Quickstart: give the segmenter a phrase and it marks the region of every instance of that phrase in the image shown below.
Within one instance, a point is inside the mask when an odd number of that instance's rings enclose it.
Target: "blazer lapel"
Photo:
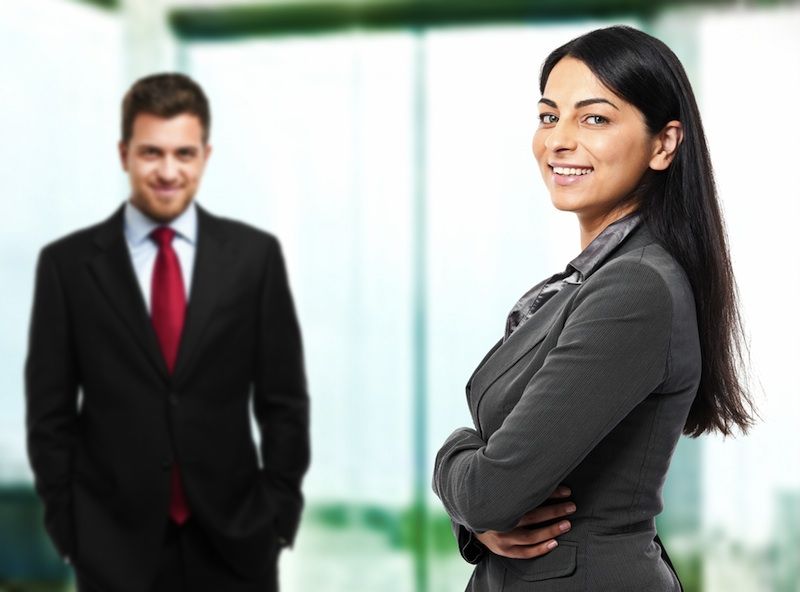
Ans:
[[[505,343],[498,342],[475,370],[467,385],[467,397],[473,419],[477,422],[477,409],[484,394],[495,381],[514,364],[534,347],[544,339],[559,314],[581,284],[566,283],[559,292],[555,295],[525,323],[514,332]],[[654,242],[653,235],[646,223],[642,222],[597,268],[626,253]],[[543,285],[547,280],[538,284]]]
[[[94,239],[100,251],[89,263],[90,269],[101,289],[123,322],[129,329],[158,373],[167,380],[169,375],[133,267],[124,235],[124,206],[122,206],[105,222],[100,225]]]
[[[193,356],[201,339],[203,331],[212,315],[219,293],[227,284],[224,279],[226,252],[226,237],[216,219],[197,205],[198,223],[197,248],[192,282],[186,316],[174,374],[175,383],[179,383],[190,371]]]
[[[470,408],[473,418],[477,420],[477,410],[481,399],[490,386],[505,372],[534,347],[542,341],[555,321],[558,315],[580,285],[566,283],[557,294],[553,295],[534,315],[512,333],[508,340],[497,347],[483,365],[478,368],[471,379],[470,396]]]
[[[467,397],[469,398],[474,378],[492,356],[503,344],[503,338],[501,337],[484,357],[475,368],[466,385]],[[531,288],[530,291],[531,292],[541,289],[547,282],[547,278]]]

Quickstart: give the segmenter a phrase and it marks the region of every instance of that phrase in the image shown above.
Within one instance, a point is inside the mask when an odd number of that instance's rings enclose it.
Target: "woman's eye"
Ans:
[[[548,124],[555,124],[558,118],[555,115],[547,113],[544,113],[539,115],[539,119],[541,123]]]
[[[602,116],[596,115],[589,115],[585,120],[592,125],[600,125],[608,123],[608,119]]]

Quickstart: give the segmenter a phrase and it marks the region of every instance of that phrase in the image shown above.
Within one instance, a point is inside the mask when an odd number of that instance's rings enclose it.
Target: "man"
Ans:
[[[74,566],[79,590],[86,592],[276,591],[278,549],[293,542],[302,507],[301,481],[309,463],[308,406],[299,330],[280,249],[275,237],[243,224],[211,215],[193,202],[210,152],[208,103],[201,87],[184,75],[163,73],[138,80],[124,97],[119,155],[131,185],[130,198],[108,220],[65,237],[43,248],[38,264],[26,371],[28,450],[38,492],[45,505],[45,524],[58,551]],[[258,452],[251,433],[251,405],[262,443]]]

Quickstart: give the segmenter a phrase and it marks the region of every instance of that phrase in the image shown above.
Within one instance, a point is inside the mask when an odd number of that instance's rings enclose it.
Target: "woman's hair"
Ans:
[[[734,278],[708,150],[699,112],[690,83],[678,58],[663,42],[643,32],[627,26],[614,26],[592,31],[569,42],[553,51],[544,62],[540,77],[540,89],[543,94],[551,70],[563,57],[570,56],[583,62],[606,87],[641,111],[651,134],[658,134],[668,121],[677,120],[683,124],[683,139],[670,166],[664,171],[648,170],[635,194],[642,217],[656,237],[683,267],[692,286],[697,313],[702,359],[701,380],[683,431],[692,437],[716,430],[728,436],[735,425],[745,432],[753,422],[754,407],[745,385],[743,355],[746,349]]]

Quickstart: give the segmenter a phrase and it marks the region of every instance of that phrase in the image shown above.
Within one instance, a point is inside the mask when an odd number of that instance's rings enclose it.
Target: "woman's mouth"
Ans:
[[[549,165],[552,172],[553,181],[558,185],[563,186],[568,186],[573,185],[579,182],[585,177],[591,174],[594,169],[590,167],[565,167]]]

